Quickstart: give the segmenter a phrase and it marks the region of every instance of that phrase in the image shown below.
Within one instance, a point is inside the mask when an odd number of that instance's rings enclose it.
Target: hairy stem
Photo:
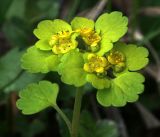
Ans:
[[[71,133],[71,137],[77,137],[78,135],[79,121],[80,116],[81,104],[82,100],[83,92],[82,88],[77,88],[77,90],[75,100],[73,113],[72,124]]]

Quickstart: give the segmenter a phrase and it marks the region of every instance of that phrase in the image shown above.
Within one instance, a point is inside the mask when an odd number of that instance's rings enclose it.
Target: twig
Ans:
[[[149,75],[150,73],[150,77],[151,76],[155,79],[157,79],[157,71],[154,71],[151,66],[149,66],[145,68],[145,70]]]
[[[8,106],[7,114],[8,112],[7,117],[8,115],[8,133],[12,134],[11,135],[11,136],[14,135],[16,126],[15,125],[15,118],[18,112],[16,105],[17,95],[15,92],[12,92],[9,97]]]
[[[159,127],[160,127],[160,121],[153,115],[151,115],[153,114],[149,112],[143,105],[139,103],[135,103],[135,104],[139,111],[141,115],[143,120],[144,120],[145,124],[148,129],[153,129]]]
[[[160,16],[160,6],[156,7],[151,7],[143,8],[140,10],[140,14],[146,15],[149,16]]]
[[[120,112],[117,108],[114,108],[112,107],[108,109],[105,109],[107,116],[112,119],[116,121],[116,123],[118,123],[119,130],[120,134],[121,137],[129,137],[125,124]]]
[[[160,59],[158,54],[155,49],[154,50],[152,43],[151,45],[150,41],[146,40],[145,40],[144,44],[145,42],[146,46],[150,51],[152,55],[155,60],[157,65],[160,65]],[[140,41],[144,40],[144,36],[140,30],[136,30],[134,34],[135,41],[136,40]]]
[[[66,18],[69,11],[70,5],[70,0],[60,0],[61,5],[60,8],[59,12],[60,10],[59,14],[59,17],[63,19]]]
[[[1,86],[0,91],[2,91],[8,86],[15,82],[24,72],[25,71],[21,70],[14,79],[13,79],[6,84],[2,87]]]
[[[85,17],[87,17],[87,18],[95,20],[103,10],[106,5],[108,1],[109,0],[100,0],[96,5],[96,6],[91,9],[86,15]]]

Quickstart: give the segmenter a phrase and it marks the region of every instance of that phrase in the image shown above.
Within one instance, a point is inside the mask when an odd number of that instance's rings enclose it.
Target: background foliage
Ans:
[[[15,103],[17,99],[17,95],[20,90],[30,83],[39,81],[43,79],[58,83],[60,86],[60,94],[58,97],[59,102],[57,103],[64,109],[68,115],[71,115],[71,110],[73,106],[74,88],[71,86],[67,86],[61,83],[58,75],[54,72],[45,75],[39,74],[30,74],[21,69],[20,64],[20,59],[26,48],[27,48],[35,43],[36,39],[33,35],[33,30],[39,21],[46,19],[50,19],[61,18],[69,21],[76,15],[86,16],[90,17],[96,14],[100,14],[104,12],[108,12],[116,10],[121,11],[127,16],[129,17],[129,31],[122,41],[129,43],[133,43],[145,46],[150,50],[150,63],[146,69],[141,72],[144,73],[146,79],[145,86],[145,92],[140,97],[139,102],[132,104],[128,104],[122,108],[103,108],[98,105],[95,99],[95,93],[88,92],[84,98],[83,110],[81,118],[80,137],[143,137],[160,137],[160,45],[159,47],[160,39],[160,0],[118,0],[101,0],[101,4],[96,0],[17,0],[1,0],[0,9],[0,137],[54,137],[67,137],[68,133],[64,124],[54,110],[48,109],[40,113],[30,116],[24,116],[16,108]],[[88,91],[92,89],[87,86]]]

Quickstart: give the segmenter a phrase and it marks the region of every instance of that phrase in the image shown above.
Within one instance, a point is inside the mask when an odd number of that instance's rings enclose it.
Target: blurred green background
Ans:
[[[33,34],[33,30],[37,25],[38,22],[45,19],[53,19],[60,18],[69,21],[75,16],[83,16],[96,19],[100,14],[117,10],[123,12],[123,14],[129,17],[129,31],[122,40],[128,43],[134,43],[148,48],[150,52],[150,64],[141,72],[146,76],[145,91],[140,97],[137,103],[129,104],[121,108],[103,108],[95,101],[95,92],[88,92],[84,98],[82,108],[83,110],[81,118],[80,137],[160,137],[160,0],[81,0],[0,0],[0,137],[69,137],[65,125],[54,110],[49,109],[37,114],[29,116],[24,116],[16,107],[15,103],[18,97],[18,92],[23,88],[30,83],[45,79],[58,83],[61,89],[58,103],[68,115],[70,115],[74,100],[74,88],[71,86],[67,86],[60,82],[60,79],[57,73],[39,74],[30,74],[21,69],[20,64],[20,58],[27,48],[35,43],[36,39]]]

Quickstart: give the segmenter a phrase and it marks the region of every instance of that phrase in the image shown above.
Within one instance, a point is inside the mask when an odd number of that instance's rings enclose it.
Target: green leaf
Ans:
[[[52,51],[48,52],[50,51],[42,51],[38,49],[34,46],[32,48],[31,46],[23,56],[21,60],[22,62],[22,68],[27,70],[28,72],[35,73],[41,72],[42,73],[46,73],[50,71],[57,71],[58,66],[60,62],[60,60],[58,56],[53,54],[53,52]]]
[[[93,86],[94,87],[97,89],[102,89],[111,87],[110,86],[110,80],[106,78],[100,78],[98,77],[94,74],[88,74],[87,77],[87,81],[91,83]]]
[[[20,73],[22,74],[13,82],[7,86],[4,90],[5,93],[8,93],[17,91],[17,92],[24,88],[25,87],[29,84],[31,84],[31,83],[40,81],[45,75],[43,74],[33,74],[26,72],[22,72],[24,73]]]
[[[8,12],[7,10],[6,18],[9,19],[13,17],[17,17],[23,19],[25,19],[25,15],[24,17],[25,13],[24,15],[25,9],[26,4],[25,6],[26,2],[26,0],[13,0],[11,5],[10,6]],[[18,9],[17,11],[17,7],[19,7]]]
[[[121,15],[123,14],[120,12],[114,11],[116,12],[111,12],[110,14],[106,13],[102,14],[97,20],[95,24],[96,31],[100,31],[102,36],[105,35],[105,38],[110,41],[113,42],[115,42],[121,38],[127,31],[127,27],[128,21],[127,17]]]
[[[38,112],[50,106],[54,106],[56,105],[56,101],[59,90],[59,88],[57,84],[53,84],[47,81],[41,81],[37,84],[32,84],[28,85],[25,89],[21,91],[19,95],[20,97],[20,99],[18,99],[17,104],[16,102],[18,109],[19,107],[20,111],[21,109],[23,114],[33,114]]]
[[[36,42],[35,46],[39,49],[42,50],[51,50],[52,48],[49,44],[48,40],[38,40],[40,41]]]
[[[63,56],[61,59],[61,64],[59,66],[59,73],[61,76],[61,80],[65,83],[71,85],[75,85],[73,86],[79,87],[85,84],[86,82],[86,73],[83,69],[84,62],[82,53],[81,53],[77,50],[73,50],[64,55]]]
[[[116,49],[120,51],[125,54],[126,58],[126,63],[127,67],[130,71],[134,71],[139,70],[143,68],[148,64],[149,60],[148,57],[147,59],[149,53],[147,49],[143,47],[139,47],[136,45],[131,44],[127,45],[123,43],[116,43],[114,47]]]
[[[97,99],[99,103],[103,106],[114,106],[118,107],[123,106],[128,102],[135,102],[138,98],[138,94],[142,93],[144,89],[144,85],[142,84],[144,81],[145,80],[143,76],[140,74],[136,72],[127,72],[120,75],[116,78],[111,81],[111,86],[112,87],[101,90],[98,90],[97,95]]]
[[[58,0],[37,0],[35,1],[31,0],[27,0],[25,3],[26,9],[25,14],[25,18],[26,18],[31,22],[39,22],[37,21],[44,19],[42,18],[55,19],[57,17],[60,11],[60,1]]]
[[[53,33],[55,34],[62,31],[72,31],[72,29],[70,25],[66,22],[63,20],[59,19],[55,19],[54,21],[53,19],[53,28],[54,26]]]
[[[22,137],[33,137],[37,135],[38,134],[42,133],[45,129],[45,123],[39,120],[40,119],[35,119],[31,121],[30,121],[25,117],[22,115],[18,115],[15,120],[16,123],[15,124],[17,128],[17,132],[21,134]]]
[[[0,9],[0,26],[2,24],[5,18],[6,14],[8,10],[12,4],[13,0],[3,0],[2,2],[1,0]]]
[[[118,130],[116,125],[113,121],[105,120],[101,120],[97,122],[95,130],[96,130],[95,137],[119,137],[118,132]]]
[[[99,121],[95,121],[94,117],[87,111],[83,111],[81,115],[80,124],[81,122],[80,131],[80,137],[118,137],[118,130],[116,124],[112,121],[108,121],[110,120],[104,119]]]
[[[104,37],[102,37],[102,39],[100,43],[100,49],[96,54],[100,56],[102,56],[107,52],[113,48],[113,44],[110,42]]]
[[[36,37],[40,39],[50,39],[53,34],[54,26],[53,25],[53,21],[51,20],[43,20],[45,21],[41,21],[38,25],[36,29],[33,31],[35,32],[33,32]]]
[[[30,37],[32,33],[30,32],[32,31],[28,24],[24,20],[14,17],[16,18],[13,18],[9,20],[7,20],[3,26],[3,29],[2,27],[5,37],[11,46],[17,46],[21,47],[21,48],[29,45],[30,43],[30,41],[31,37]]]
[[[72,30],[70,25],[66,22],[62,20],[58,19],[54,19],[56,20],[51,21],[53,20],[47,20],[41,21],[38,25],[38,26],[34,31],[35,36],[40,39],[50,39],[52,35],[62,31],[70,31]]]
[[[20,59],[22,55],[23,52],[19,51],[18,48],[14,48],[16,49],[13,49],[7,53],[7,54],[2,57],[1,56],[0,63],[0,89],[4,87],[16,79],[21,72],[22,70],[20,66]]]
[[[78,29],[89,28],[94,29],[94,21],[83,17],[75,17],[71,22],[72,29],[74,30]]]

